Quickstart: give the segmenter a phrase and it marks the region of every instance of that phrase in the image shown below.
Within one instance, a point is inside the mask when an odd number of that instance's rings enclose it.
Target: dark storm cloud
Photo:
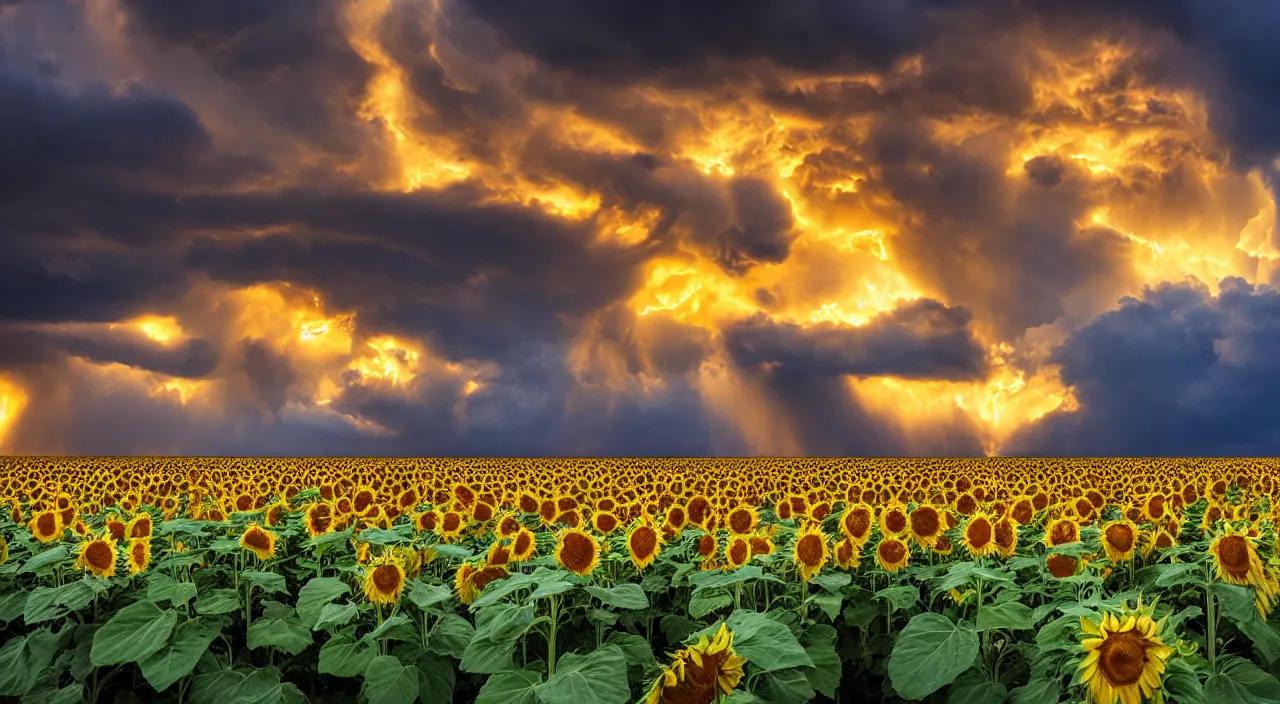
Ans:
[[[909,379],[938,379],[969,380],[982,378],[986,371],[985,352],[969,328],[971,314],[962,308],[950,308],[936,301],[921,298],[873,318],[865,326],[851,327],[827,323],[803,327],[796,324],[776,322],[761,314],[733,325],[724,332],[730,355],[740,364],[746,366],[778,366],[789,376],[835,377],[844,375],[865,376],[890,376]]]
[[[1053,413],[1021,432],[1007,450],[1010,454],[1085,455],[1274,455],[1280,453],[1280,429],[1275,422],[1274,406],[1280,387],[1280,294],[1270,287],[1254,287],[1240,278],[1224,279],[1218,298],[1199,284],[1163,284],[1137,298],[1124,299],[1119,309],[1102,315],[1070,337],[1056,353],[1054,361],[1062,365],[1062,381],[1071,386],[1081,406],[1079,411]]]
[[[341,3],[330,0],[212,0],[197,3],[169,2],[165,0],[122,0],[140,38],[157,39],[165,46],[183,45],[192,47],[208,60],[213,68],[250,96],[252,108],[267,115],[274,123],[329,149],[342,152],[357,150],[361,135],[351,114],[374,71],[349,44],[338,27]]]
[[[933,33],[928,13],[931,8],[952,4],[941,0],[870,0],[855,3],[838,0],[765,0],[742,3],[669,0],[645,3],[560,0],[532,4],[517,0],[465,0],[466,8],[500,29],[515,46],[554,67],[619,80],[646,78],[665,70],[694,68],[710,59],[733,60],[768,59],[794,69],[813,70],[886,67],[899,57],[926,43]]]

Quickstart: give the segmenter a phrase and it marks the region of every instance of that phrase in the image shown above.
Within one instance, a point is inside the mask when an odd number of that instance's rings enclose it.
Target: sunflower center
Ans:
[[[729,519],[730,528],[737,533],[743,533],[748,532],[751,528],[751,517],[750,512],[745,509],[737,509],[730,514]]]
[[[796,548],[797,555],[801,562],[807,566],[814,567],[820,565],[822,561],[823,543],[822,539],[816,534],[806,534],[799,539]]]
[[[1249,556],[1248,543],[1242,536],[1225,536],[1219,543],[1217,549],[1217,557],[1224,570],[1233,576],[1238,577],[1245,575],[1249,572]]]
[[[984,519],[978,519],[970,522],[966,528],[966,536],[969,546],[976,549],[982,548],[989,544],[993,535],[992,525]]]
[[[244,540],[245,544],[253,549],[260,550],[269,550],[271,546],[268,536],[260,530],[254,529],[245,534]]]
[[[106,542],[102,541],[93,541],[86,547],[85,556],[86,562],[94,568],[104,570],[110,567],[114,558],[114,552]]]
[[[530,547],[531,534],[527,533],[520,533],[516,538],[513,544],[513,550],[518,555],[524,555]]]
[[[854,510],[845,516],[845,527],[849,534],[856,538],[862,538],[869,531],[870,525],[870,514],[865,510]]]
[[[632,551],[636,557],[642,559],[646,558],[653,553],[657,540],[657,535],[653,528],[646,526],[640,526],[630,535],[630,546]]]
[[[854,550],[851,540],[846,539],[846,540],[840,542],[837,548],[837,561],[841,563],[847,563],[852,559]]]
[[[1113,687],[1122,687],[1136,684],[1142,676],[1146,662],[1147,641],[1140,633],[1134,630],[1110,634],[1100,647],[1099,669]]]
[[[498,579],[506,577],[508,573],[502,567],[492,566],[480,570],[476,572],[471,576],[471,580],[477,590],[482,590],[490,583]]]
[[[742,564],[746,562],[750,555],[750,551],[748,543],[744,540],[738,539],[731,544],[728,555],[730,561],[734,564]]]
[[[1108,542],[1113,548],[1119,552],[1127,552],[1133,547],[1134,541],[1134,535],[1132,530],[1129,526],[1122,524],[1117,524],[1109,527],[1106,532],[1106,537]]]
[[[380,565],[374,569],[373,576],[373,582],[379,591],[385,593],[390,593],[395,591],[400,585],[400,572],[392,565]]]
[[[1077,528],[1075,523],[1067,520],[1061,520],[1054,523],[1051,529],[1050,536],[1050,541],[1052,545],[1061,545],[1077,541]]]
[[[1002,548],[1008,548],[1012,546],[1014,542],[1014,531],[1008,520],[1002,520],[995,525],[994,534],[995,542]]]
[[[1074,575],[1077,564],[1077,558],[1071,556],[1055,554],[1048,557],[1047,562],[1048,571],[1056,578],[1062,579]]]
[[[881,541],[877,548],[877,551],[882,561],[886,564],[894,564],[899,562],[906,556],[906,549],[904,544],[897,540],[889,539]]]
[[[927,537],[934,535],[939,530],[940,524],[937,511],[930,507],[921,507],[910,513],[910,523],[912,532],[918,536]]]
[[[1020,524],[1025,525],[1029,524],[1033,517],[1033,512],[1031,503],[1024,499],[1015,504],[1012,513],[1012,518]]]
[[[43,513],[37,519],[37,527],[42,535],[50,535],[56,532],[56,519],[54,513]]]
[[[907,523],[906,517],[901,510],[896,508],[890,510],[886,515],[884,524],[887,530],[894,533],[900,533],[906,527]]]
[[[142,543],[135,543],[131,549],[131,554],[135,563],[142,564],[146,562],[146,545]]]
[[[442,523],[442,527],[446,533],[455,531],[460,527],[461,521],[461,517],[458,513],[450,512],[445,514]]]
[[[696,524],[700,524],[706,519],[710,506],[706,499],[698,496],[689,503],[687,512],[689,520]]]
[[[965,494],[957,499],[956,508],[962,515],[969,515],[977,510],[977,504],[975,499],[971,495]]]
[[[590,567],[596,552],[594,542],[588,537],[580,533],[572,532],[564,535],[561,554],[561,561],[564,566],[576,572],[584,572]]]

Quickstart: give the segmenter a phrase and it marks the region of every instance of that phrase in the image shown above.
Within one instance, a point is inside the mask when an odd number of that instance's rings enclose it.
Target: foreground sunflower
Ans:
[[[489,564],[483,561],[478,562],[465,562],[456,571],[454,581],[454,590],[460,602],[465,605],[469,605],[475,601],[486,586],[495,580],[504,579],[510,575],[505,566]]]
[[[893,573],[907,566],[910,558],[910,553],[908,545],[905,541],[892,537],[885,537],[877,544],[875,553],[877,566],[886,571]]]
[[[57,512],[51,510],[47,510],[39,513],[30,520],[29,527],[34,537],[41,543],[48,543],[54,541],[62,535],[64,527]]]
[[[1129,561],[1133,559],[1138,536],[1137,527],[1130,521],[1125,519],[1108,522],[1101,529],[1101,542],[1108,558],[1113,564]]]
[[[1256,539],[1248,536],[1247,529],[1241,528],[1233,531],[1229,530],[1215,537],[1209,547],[1217,578],[1222,581],[1243,586],[1252,584],[1262,590],[1266,581],[1261,560],[1256,549]]]
[[[76,569],[83,569],[102,577],[109,577],[115,575],[117,558],[116,543],[109,533],[105,533],[84,542],[80,545],[78,557],[75,563]]]
[[[366,598],[372,603],[381,605],[392,604],[396,603],[399,599],[405,583],[405,573],[403,568],[391,552],[387,552],[365,568],[363,587]]]
[[[581,576],[589,575],[599,563],[600,546],[597,540],[590,534],[577,528],[568,528],[560,533],[555,551],[555,556],[559,564]]]
[[[144,571],[148,568],[151,560],[151,547],[150,540],[144,539],[131,539],[129,543],[127,551],[128,575],[134,575]]]
[[[1163,641],[1160,634],[1164,623],[1152,620],[1150,608],[1143,609],[1140,600],[1137,609],[1122,608],[1119,613],[1108,612],[1098,621],[1081,619],[1082,646],[1086,653],[1079,665],[1081,683],[1088,685],[1090,701],[1094,704],[1137,704],[1144,699],[1162,699],[1161,683],[1167,660],[1174,650]]]
[[[807,582],[823,568],[830,556],[827,539],[818,526],[812,525],[801,531],[794,546],[793,555],[799,572],[803,580]]]
[[[517,532],[511,542],[511,561],[516,562],[524,562],[530,560],[536,552],[536,539],[534,534],[526,528],[521,527]]]
[[[645,699],[645,704],[711,704],[722,694],[726,695],[731,693],[743,676],[746,659],[738,655],[733,648],[733,634],[723,622],[713,637],[703,635],[693,644],[675,653],[672,662],[652,686]]]
[[[253,523],[248,526],[242,535],[239,542],[242,548],[255,554],[259,560],[266,561],[275,555],[276,545],[278,537],[275,533],[263,529],[260,525]]]
[[[630,531],[627,536],[627,547],[630,558],[637,570],[642,570],[649,566],[656,558],[661,548],[662,542],[661,537],[655,527],[647,521],[638,523]]]
[[[984,513],[974,513],[965,525],[963,533],[963,543],[970,555],[975,558],[984,557],[997,551],[998,546],[995,540],[995,528],[989,516]]]

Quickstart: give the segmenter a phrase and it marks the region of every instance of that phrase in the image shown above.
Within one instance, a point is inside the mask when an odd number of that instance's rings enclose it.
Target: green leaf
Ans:
[[[42,628],[24,637],[14,637],[4,643],[0,650],[0,696],[19,697],[29,692],[36,683],[40,674],[53,660],[62,640],[62,634],[55,635],[46,628]],[[63,634],[70,635],[68,630]]]
[[[636,610],[648,608],[649,602],[641,587],[637,584],[631,583],[625,583],[609,588],[587,586],[585,590],[606,605],[619,609]]]
[[[804,672],[799,667],[778,671],[765,673],[761,679],[762,684],[758,685],[755,692],[763,701],[773,704],[803,704],[815,698],[816,695]]]
[[[1203,688],[1195,671],[1186,661],[1179,658],[1175,658],[1168,661],[1165,675],[1164,686],[1169,695],[1180,704],[1206,704]]]
[[[843,572],[828,572],[815,575],[809,580],[811,584],[816,585],[832,593],[838,594],[842,588],[846,586],[851,582],[852,578],[850,574]]]
[[[733,604],[733,598],[727,594],[716,592],[707,591],[694,594],[690,597],[688,610],[690,616],[696,619]]]
[[[1205,700],[1214,704],[1269,704],[1280,701],[1280,680],[1262,670],[1251,662],[1237,657],[1229,657],[1219,673],[1208,677],[1203,686],[1203,694]]]
[[[398,631],[400,627],[409,623],[408,617],[403,614],[398,614],[386,619],[372,631],[362,638],[367,642],[372,643],[380,639],[399,639],[400,635]]]
[[[31,626],[42,622],[61,618],[71,612],[77,611],[91,603],[95,596],[94,590],[84,581],[74,581],[56,588],[44,587],[36,587],[27,598],[23,615],[26,625]]]
[[[1081,617],[1073,615],[1064,615],[1048,623],[1036,633],[1035,641],[1038,649],[1043,653],[1059,650],[1070,650],[1078,647],[1078,642],[1070,638],[1072,628],[1078,626]]]
[[[240,573],[240,577],[246,580],[266,594],[288,594],[285,577],[277,573],[254,571],[245,571]]]
[[[467,646],[475,635],[475,629],[469,622],[454,613],[447,613],[442,616],[432,625],[428,638],[428,647],[431,652],[461,660]]]
[[[17,574],[23,574],[37,571],[43,568],[67,559],[71,556],[66,546],[62,545],[57,546],[39,553],[27,560]]]
[[[694,572],[689,574],[688,581],[695,586],[694,594],[706,589],[730,586],[756,579],[764,579],[775,582],[781,581],[771,575],[765,575],[762,568],[756,565],[749,565],[727,572]]]
[[[189,582],[180,582],[163,573],[157,572],[151,575],[146,595],[148,600],[158,603],[169,602],[176,606],[182,605],[196,597],[198,592],[196,585]]]
[[[557,661],[556,675],[536,687],[537,699],[543,704],[627,704],[630,699],[630,689],[628,684],[625,658],[621,649],[615,645],[605,645],[584,656],[573,653],[566,654]]]
[[[151,601],[139,601],[120,610],[95,633],[90,658],[93,665],[98,666],[137,662],[159,651],[167,642],[177,622],[177,613],[171,609],[163,611]]]
[[[295,617],[288,618],[262,618],[253,622],[246,631],[246,645],[251,650],[270,646],[289,655],[297,655],[313,643],[311,631]]]
[[[347,603],[339,604],[326,604],[322,609],[316,620],[311,626],[311,630],[320,630],[328,628],[339,627],[347,624],[357,617],[359,611],[355,605]]]
[[[143,675],[150,685],[158,692],[163,692],[174,683],[191,673],[201,657],[220,633],[221,627],[208,621],[192,619],[177,626],[170,641],[158,651],[141,660],[139,664]]]
[[[1203,584],[1203,579],[1197,579],[1193,577],[1203,569],[1199,563],[1178,563],[1174,564],[1153,565],[1153,569],[1157,574],[1154,584],[1158,587],[1167,587],[1189,583]]]
[[[325,606],[337,598],[350,593],[350,587],[340,579],[332,577],[318,577],[310,580],[302,586],[298,593],[296,610],[299,620],[309,628],[315,629],[317,620]]]
[[[317,671],[322,674],[328,674],[340,677],[354,677],[363,673],[376,654],[374,648],[364,642],[355,640],[349,636],[341,635],[330,638],[320,649]]]
[[[5,625],[24,615],[25,605],[29,597],[29,592],[19,590],[0,596],[0,624]]]
[[[977,669],[970,669],[964,673],[953,682],[948,691],[948,704],[1002,704],[1008,696],[1006,685],[991,681]]]
[[[977,632],[963,624],[955,624],[947,617],[938,613],[926,612],[914,616],[900,634],[888,660],[888,672],[893,688],[906,700],[918,700],[951,683],[959,675],[973,665],[979,650]]]
[[[512,668],[512,655],[517,642],[533,620],[533,605],[522,607],[511,604],[498,604],[485,609],[478,614],[476,631],[464,650],[460,668],[465,672],[480,674],[492,674]]]
[[[538,699],[536,689],[541,682],[541,676],[537,673],[521,670],[496,674],[489,676],[479,692],[474,704],[538,704]]]
[[[456,681],[456,677],[454,665],[451,659],[430,653],[426,653],[418,658],[419,680],[419,696],[422,704],[452,704]]]
[[[410,704],[419,696],[419,673],[416,666],[403,664],[394,656],[378,656],[371,661],[364,672],[364,681],[361,690],[362,697],[370,704]]]
[[[1058,704],[1061,694],[1061,682],[1057,679],[1043,679],[1041,680],[1034,680],[1023,686],[1014,689],[1011,693],[1011,704]]]
[[[1256,609],[1254,591],[1247,587],[1216,582],[1210,586],[1213,593],[1222,603],[1222,611],[1252,643],[1256,652],[1266,664],[1274,663],[1280,656],[1280,633],[1268,623],[1262,620]]]
[[[880,590],[874,594],[874,598],[886,600],[890,606],[890,613],[907,609],[918,603],[919,597],[919,589],[914,586],[897,586]]]
[[[529,595],[528,599],[532,601],[557,595],[571,591],[577,588],[580,585],[571,582],[559,579],[540,582],[535,590]]]
[[[470,606],[470,611],[474,612],[488,605],[497,603],[505,597],[520,589],[531,586],[534,581],[531,575],[519,573],[506,579],[495,581],[486,586],[482,593]]]
[[[1019,602],[1010,601],[993,605],[985,604],[978,609],[976,628],[979,632],[1002,628],[1010,630],[1025,630],[1034,628],[1031,608]]]
[[[810,684],[813,688],[827,697],[834,699],[836,690],[839,686],[842,674],[842,661],[831,644],[813,644],[805,647],[805,651],[813,665],[813,669],[807,670],[805,674]]]
[[[845,624],[855,628],[860,628],[864,629],[868,626],[882,613],[879,605],[872,601],[862,601],[854,603],[850,603],[844,610],[842,616]]]
[[[452,590],[442,585],[430,585],[419,579],[415,579],[410,584],[408,595],[409,601],[419,608],[424,610],[448,600],[453,596]]]
[[[784,624],[761,613],[747,610],[736,610],[725,622],[734,635],[734,648],[737,653],[748,660],[757,668],[764,671],[779,670],[795,667],[812,667],[813,663],[792,632]],[[713,633],[717,626],[708,629]]]
[[[390,530],[374,527],[362,529],[356,537],[359,541],[375,545],[383,546],[392,545],[407,545],[410,541],[410,537],[401,532],[396,530]]]
[[[607,637],[607,642],[618,646],[622,651],[628,666],[638,666],[647,668],[657,663],[651,647],[646,639],[638,635],[614,631]]]
[[[235,589],[222,588],[213,590],[198,597],[194,604],[196,613],[202,615],[216,615],[234,612],[241,608],[240,595]]]

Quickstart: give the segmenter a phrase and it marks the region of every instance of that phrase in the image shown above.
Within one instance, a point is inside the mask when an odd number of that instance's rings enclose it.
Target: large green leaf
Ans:
[[[915,605],[919,599],[919,588],[912,586],[897,586],[880,590],[874,594],[874,598],[887,601],[890,606],[890,613],[907,609]]]
[[[748,660],[757,668],[764,671],[813,666],[812,662],[802,646],[787,626],[765,614],[746,610],[736,610],[725,622],[734,635],[733,648],[740,655]],[[713,627],[709,631],[715,632]]]
[[[607,638],[608,642],[618,646],[622,651],[628,666],[639,666],[643,668],[648,668],[656,664],[656,660],[649,642],[643,637],[633,634],[614,631]]]
[[[299,620],[309,628],[315,628],[317,620],[324,607],[335,599],[350,592],[350,587],[341,579],[330,577],[318,577],[310,580],[299,590],[296,609]]]
[[[198,592],[196,585],[189,582],[180,582],[165,574],[157,572],[150,577],[146,594],[148,600],[156,603],[169,602],[176,606],[182,605],[196,597]]]
[[[428,648],[433,652],[461,660],[467,646],[475,635],[475,630],[471,623],[453,613],[446,613],[433,624],[428,634]]]
[[[541,682],[541,676],[537,673],[521,670],[490,675],[479,691],[475,704],[537,704],[538,700],[536,689]]]
[[[769,672],[764,674],[754,692],[760,699],[769,704],[803,704],[815,698],[816,694],[805,674],[801,668],[791,668],[784,670]]]
[[[1167,692],[1173,699],[1181,704],[1206,704],[1204,692],[1197,673],[1186,661],[1179,658],[1175,658],[1168,661],[1164,682],[1164,686]]]
[[[533,586],[534,580],[531,575],[519,573],[506,579],[498,580],[487,585],[481,594],[470,606],[470,611],[474,612],[491,604],[495,604],[507,596],[522,588]]]
[[[1060,698],[1062,686],[1059,679],[1040,679],[1033,680],[1026,685],[1014,689],[1011,693],[1011,704],[1057,704]]]
[[[420,608],[425,610],[449,600],[453,595],[453,591],[444,585],[431,585],[419,579],[411,581],[408,593],[408,600]]]
[[[19,571],[19,574],[34,572],[69,558],[70,553],[65,545],[59,545],[37,554],[26,561]]]
[[[1273,676],[1262,670],[1251,662],[1242,658],[1232,657],[1221,668],[1219,673],[1208,677],[1203,686],[1203,694],[1206,701],[1215,704],[1273,704],[1280,701],[1280,682]]]
[[[593,587],[589,586],[585,588],[587,592],[598,599],[607,606],[620,609],[635,610],[648,608],[649,602],[643,590],[638,584],[625,583],[609,588]]]
[[[975,668],[967,671],[958,677],[951,685],[948,691],[948,704],[1001,704],[1006,700],[1008,693],[1004,684],[992,681]]]
[[[323,644],[319,651],[318,672],[322,674],[328,674],[340,677],[355,677],[363,673],[376,654],[375,648],[364,642],[356,640],[346,635],[339,635],[331,638]]]
[[[970,626],[955,623],[945,616],[937,613],[927,612],[914,616],[899,635],[888,660],[888,672],[893,688],[906,700],[918,700],[951,683],[959,675],[972,666],[979,652],[978,635]]]
[[[1014,600],[997,604],[984,604],[978,610],[976,625],[979,632],[1001,628],[1011,630],[1026,630],[1034,627],[1032,608]]]
[[[1280,632],[1260,617],[1255,605],[1255,595],[1252,588],[1224,583],[1214,583],[1210,588],[1222,605],[1222,612],[1252,643],[1257,654],[1268,664],[1280,659]]]
[[[234,612],[241,608],[241,597],[235,589],[220,588],[212,590],[202,595],[195,601],[194,606],[196,613],[203,615],[216,615]]]
[[[4,643],[0,650],[0,696],[8,696],[17,697],[25,694],[32,689],[42,671],[51,663],[66,637],[72,633],[67,629],[56,635],[46,628],[41,628],[23,637],[14,637]]]
[[[358,608],[353,604],[349,603],[331,604],[324,605],[315,622],[311,624],[312,630],[320,630],[344,626],[356,618],[358,614]]]
[[[364,680],[361,690],[362,697],[370,704],[410,704],[419,696],[419,671],[415,665],[405,665],[397,658],[390,656],[379,656],[372,659],[363,675]]]
[[[312,643],[312,632],[295,617],[287,618],[264,618],[254,621],[246,632],[246,645],[250,650],[264,647],[271,647],[291,655],[298,655]]]
[[[6,625],[24,615],[25,605],[29,597],[29,592],[20,590],[0,595],[0,625]]]
[[[556,674],[536,688],[537,698],[544,704],[627,704],[630,698],[630,689],[628,685],[625,656],[617,645],[605,645],[586,655],[566,654],[558,660]]]
[[[695,618],[701,618],[708,614],[733,604],[733,598],[729,595],[720,591],[713,591],[709,590],[691,595],[688,609],[689,615]]]
[[[93,665],[98,666],[137,662],[160,650],[167,642],[177,622],[177,614],[173,609],[163,610],[150,601],[139,601],[120,610],[95,633],[90,658]]]
[[[417,661],[419,672],[419,697],[422,704],[449,704],[453,703],[453,697],[456,680],[455,668],[452,660],[432,653],[424,653]]]
[[[143,675],[151,686],[158,692],[163,692],[174,683],[192,672],[199,660],[219,634],[221,629],[220,625],[211,621],[192,619],[177,626],[170,641],[158,651],[141,660],[139,664]]]
[[[26,625],[31,626],[42,622],[61,618],[70,612],[77,611],[92,602],[96,593],[85,581],[74,581],[55,588],[45,587],[36,587],[28,596],[23,614]]]
[[[280,594],[287,595],[288,591],[286,581],[284,576],[278,573],[255,571],[245,571],[240,573],[240,578],[246,580],[266,594]]]

